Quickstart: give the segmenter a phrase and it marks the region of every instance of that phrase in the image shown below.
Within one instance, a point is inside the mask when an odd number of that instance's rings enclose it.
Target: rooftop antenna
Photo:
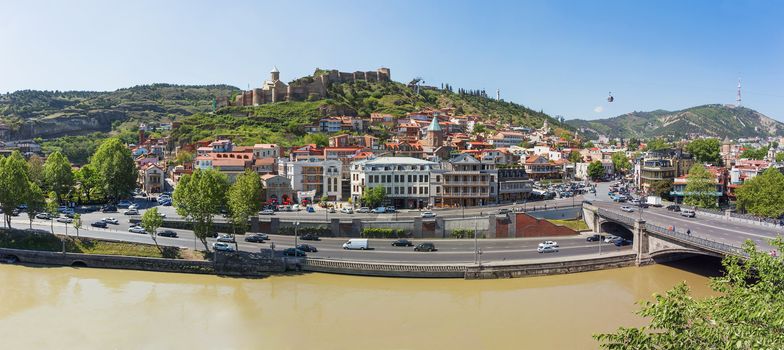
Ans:
[[[496,94],[496,98],[499,102],[500,100],[500,89],[497,89]]]
[[[738,80],[737,92],[736,103],[736,107],[740,107],[742,99],[741,98],[741,80],[739,77]]]

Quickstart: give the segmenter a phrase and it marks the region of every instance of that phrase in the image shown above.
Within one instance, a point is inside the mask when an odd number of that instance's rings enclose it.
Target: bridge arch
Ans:
[[[601,232],[613,235],[624,238],[624,239],[633,240],[634,236],[633,231],[627,226],[614,221],[604,220],[600,224],[600,230]]]
[[[73,267],[86,267],[88,266],[84,261],[78,260],[76,260],[71,263],[72,268]]]

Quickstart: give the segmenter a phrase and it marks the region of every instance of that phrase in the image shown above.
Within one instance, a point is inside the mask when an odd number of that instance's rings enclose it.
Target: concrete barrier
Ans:
[[[531,263],[511,265],[475,266],[468,267],[465,273],[465,279],[487,279],[514,278],[545,275],[572,273],[591,271],[604,269],[635,266],[636,254],[625,254],[606,257],[592,258],[588,258],[576,260],[540,263]]]
[[[380,263],[366,262],[356,262],[336,260],[306,258],[302,267],[304,271],[354,275],[390,277],[421,278],[464,278],[466,267],[463,265],[443,265],[421,264]]]

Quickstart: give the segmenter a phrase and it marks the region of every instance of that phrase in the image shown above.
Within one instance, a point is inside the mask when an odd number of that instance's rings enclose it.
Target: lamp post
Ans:
[[[479,260],[478,256],[478,248],[477,229],[477,223],[475,219],[474,221],[475,225],[474,230],[474,263],[478,263]]]
[[[294,241],[294,249],[295,255],[296,257],[296,252],[298,240],[298,226],[301,224],[299,223],[301,222],[297,221],[295,222],[294,223],[295,230]]]

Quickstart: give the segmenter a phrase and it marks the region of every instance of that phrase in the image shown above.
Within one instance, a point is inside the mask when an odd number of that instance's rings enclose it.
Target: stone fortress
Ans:
[[[236,106],[256,106],[269,103],[288,101],[300,101],[315,100],[326,98],[329,86],[334,83],[362,81],[374,82],[383,81],[390,81],[390,69],[381,67],[375,71],[357,72],[349,73],[336,70],[325,70],[317,69],[312,76],[303,77],[293,81],[288,85],[280,80],[280,72],[274,67],[270,73],[270,79],[264,82],[261,87],[242,92],[231,101],[226,97],[218,98],[217,103],[219,107],[231,105]]]

